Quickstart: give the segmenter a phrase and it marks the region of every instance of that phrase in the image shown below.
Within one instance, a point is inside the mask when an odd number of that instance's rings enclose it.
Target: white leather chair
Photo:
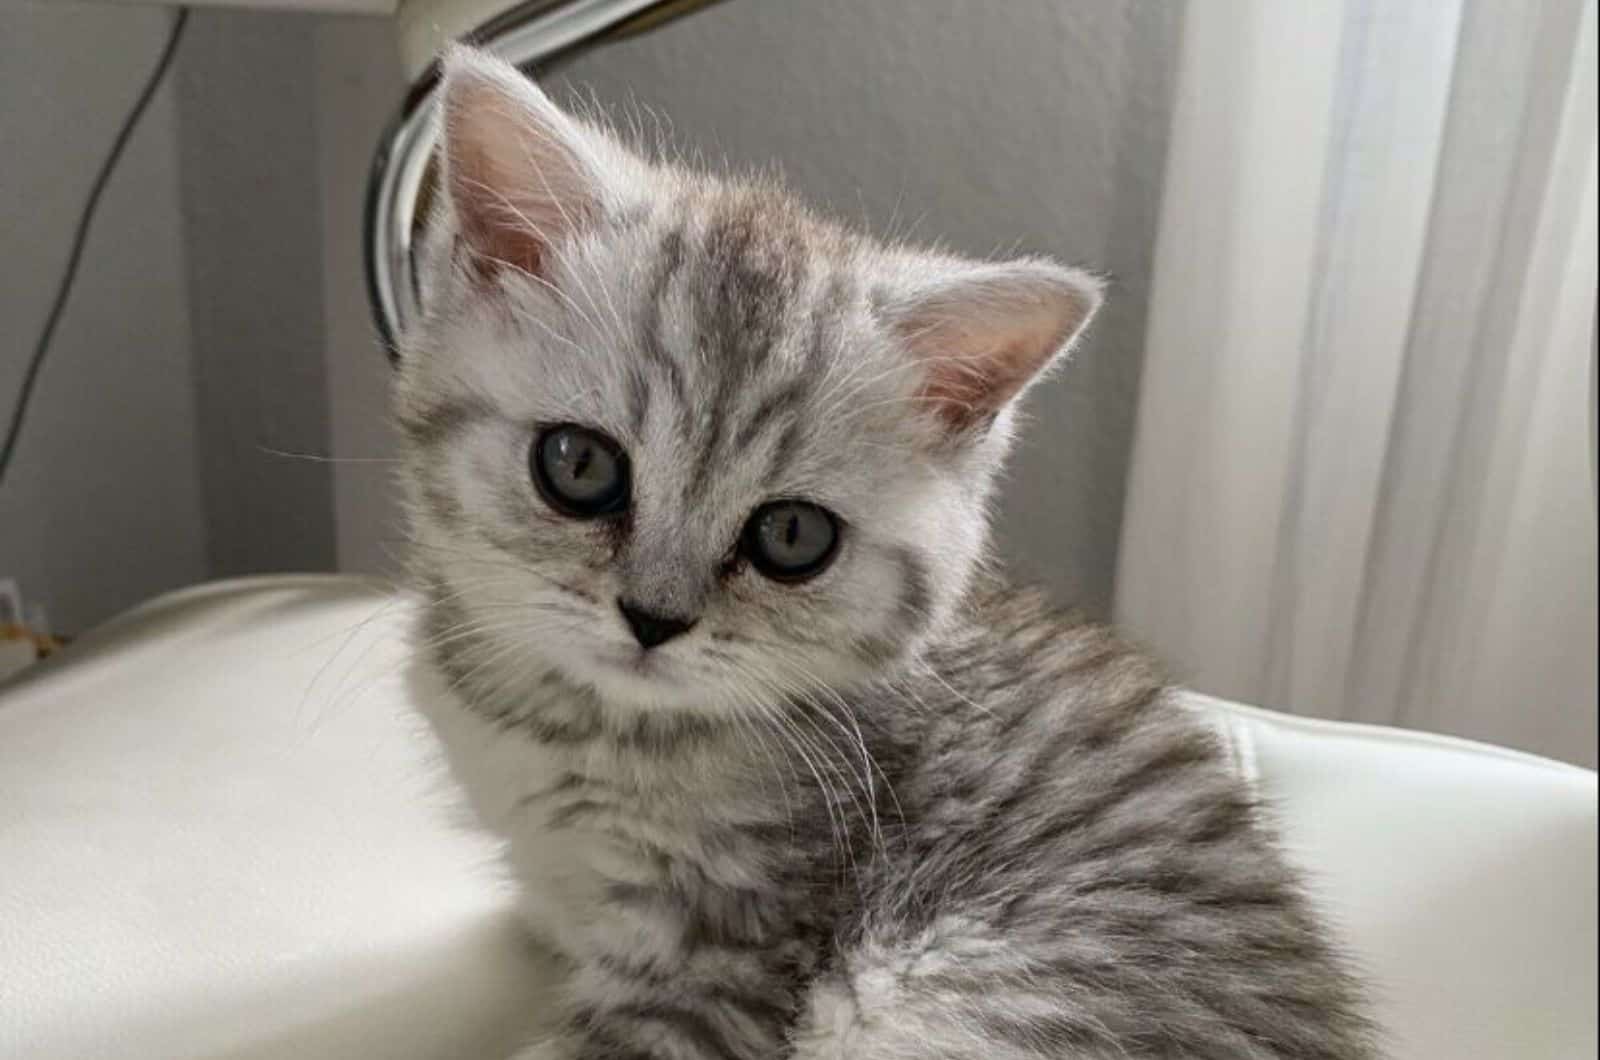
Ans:
[[[211,585],[157,599],[85,638],[63,657],[0,692],[0,1058],[321,1059],[503,1058],[538,1023],[545,968],[516,928],[491,845],[464,825],[422,725],[408,710],[399,677],[406,600],[361,580],[307,575]],[[1227,736],[1239,767],[1275,805],[1290,849],[1312,875],[1318,899],[1376,982],[1394,1057],[1410,1060],[1577,1060],[1596,1056],[1596,781],[1593,773],[1462,741],[1294,718],[1194,697]]]

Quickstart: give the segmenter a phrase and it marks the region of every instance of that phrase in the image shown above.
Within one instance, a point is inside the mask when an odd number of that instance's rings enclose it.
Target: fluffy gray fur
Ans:
[[[460,49],[446,57],[444,191],[423,258],[424,317],[403,336],[394,407],[402,430],[417,583],[429,603],[419,652],[427,713],[483,823],[504,837],[529,923],[569,964],[559,1031],[522,1054],[530,1060],[1017,1060],[1162,1057],[1352,1060],[1374,1056],[1356,990],[1251,800],[1206,729],[1176,704],[1156,667],[1105,629],[1057,615],[1035,595],[1007,588],[985,568],[986,510],[1021,391],[1077,337],[1100,297],[1089,275],[1037,260],[989,265],[877,244],[814,216],[770,184],[709,177],[639,157],[603,131],[565,115],[510,67]],[[611,435],[632,459],[633,503],[620,517],[577,521],[552,510],[529,480],[528,448],[541,424],[579,423]],[[826,505],[844,528],[837,557],[819,577],[797,584],[769,581],[740,556],[739,531],[757,504],[794,496]],[[687,634],[646,652],[630,637],[618,599],[697,622]]]

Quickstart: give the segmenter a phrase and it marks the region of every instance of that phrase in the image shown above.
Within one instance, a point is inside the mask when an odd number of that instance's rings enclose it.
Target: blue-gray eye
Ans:
[[[836,553],[839,535],[837,518],[820,506],[801,500],[780,500],[763,505],[754,512],[746,524],[742,538],[742,549],[757,570],[767,577],[781,581],[801,581],[815,576],[825,569]]]
[[[627,456],[612,439],[594,430],[571,424],[563,424],[547,428],[535,438],[530,454],[531,474],[540,493],[553,508],[573,517],[588,518],[621,512],[629,502],[629,468]]]

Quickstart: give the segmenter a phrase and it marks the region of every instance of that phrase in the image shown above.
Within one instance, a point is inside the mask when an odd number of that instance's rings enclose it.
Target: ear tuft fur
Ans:
[[[1042,259],[1025,259],[1000,264],[947,263],[935,277],[912,287],[887,307],[890,324],[923,373],[920,394],[948,429],[959,432],[991,420],[1075,343],[1103,301],[1103,283],[1090,273]]]
[[[444,180],[460,230],[480,274],[491,275],[505,267],[544,277],[550,250],[594,219],[602,202],[602,170],[588,137],[594,135],[556,106],[534,83],[509,64],[479,51],[453,44],[444,54],[442,95]]]

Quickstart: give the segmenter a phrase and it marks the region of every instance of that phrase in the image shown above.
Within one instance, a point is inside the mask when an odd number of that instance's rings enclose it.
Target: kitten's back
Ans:
[[[1371,1027],[1359,1014],[1359,991],[1313,914],[1298,873],[1284,860],[1257,799],[1233,769],[1212,728],[1179,703],[1156,664],[1109,630],[1053,611],[1036,593],[990,583],[974,592],[967,617],[927,653],[927,668],[908,689],[925,721],[896,791],[907,825],[904,844],[863,913],[861,953],[903,953],[905,939],[939,940],[940,970],[896,1002],[932,1041],[975,995],[985,997],[984,1022],[996,1039],[1081,1043],[1086,1054],[1350,1059],[1372,1056]]]

